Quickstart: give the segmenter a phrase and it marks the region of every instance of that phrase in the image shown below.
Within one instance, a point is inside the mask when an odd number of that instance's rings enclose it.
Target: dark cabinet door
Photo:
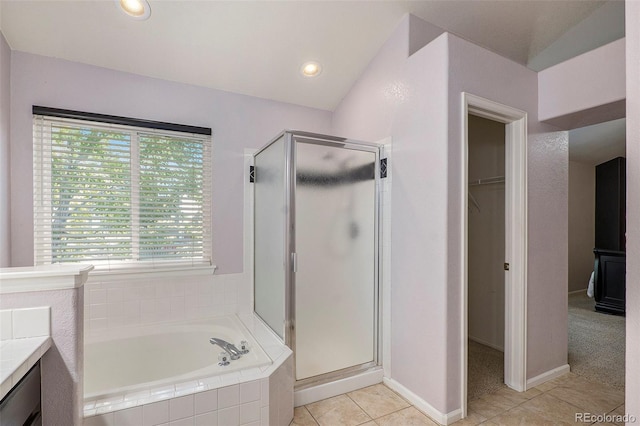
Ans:
[[[596,166],[596,197],[595,226],[595,247],[599,249],[619,251],[625,251],[626,193],[626,162],[624,158],[619,157]]]
[[[625,314],[625,302],[626,282],[625,278],[626,264],[626,256],[625,252],[594,249],[595,259],[595,297],[596,303],[595,307],[597,311],[623,315]]]

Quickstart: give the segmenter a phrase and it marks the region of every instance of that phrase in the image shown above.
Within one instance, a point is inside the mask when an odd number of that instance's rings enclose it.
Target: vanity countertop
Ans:
[[[46,335],[39,337],[35,337],[12,339],[4,340],[0,341],[0,401],[8,393],[43,355],[51,347],[52,339]]]

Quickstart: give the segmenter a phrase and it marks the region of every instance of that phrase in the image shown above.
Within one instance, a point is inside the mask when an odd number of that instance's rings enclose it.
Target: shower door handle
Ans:
[[[294,253],[291,253],[291,262],[292,272],[296,273],[297,271],[297,255],[294,251]]]

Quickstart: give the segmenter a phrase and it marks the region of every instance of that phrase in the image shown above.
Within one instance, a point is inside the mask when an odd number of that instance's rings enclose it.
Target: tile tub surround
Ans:
[[[247,315],[243,322],[273,362],[270,366],[246,370],[167,386],[157,389],[116,396],[95,401],[85,401],[85,425],[116,425],[120,426],[170,424],[222,425],[226,426],[250,424],[257,425],[288,425],[293,417],[293,358],[291,350],[285,346],[264,326]]]
[[[92,275],[84,286],[85,296],[85,314],[84,321],[85,331],[89,337],[95,333],[100,333],[107,329],[116,329],[124,327],[159,323],[163,322],[205,318],[215,315],[221,315],[251,312],[250,299],[248,294],[251,283],[246,274],[234,274],[216,275],[201,273],[191,274],[184,272],[114,275]]]

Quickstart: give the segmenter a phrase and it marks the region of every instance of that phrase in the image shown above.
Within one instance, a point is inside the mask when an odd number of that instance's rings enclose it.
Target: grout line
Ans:
[[[315,418],[311,412],[307,407],[307,405],[303,405],[305,406],[302,406],[309,414],[316,424],[319,426],[319,421]]]

